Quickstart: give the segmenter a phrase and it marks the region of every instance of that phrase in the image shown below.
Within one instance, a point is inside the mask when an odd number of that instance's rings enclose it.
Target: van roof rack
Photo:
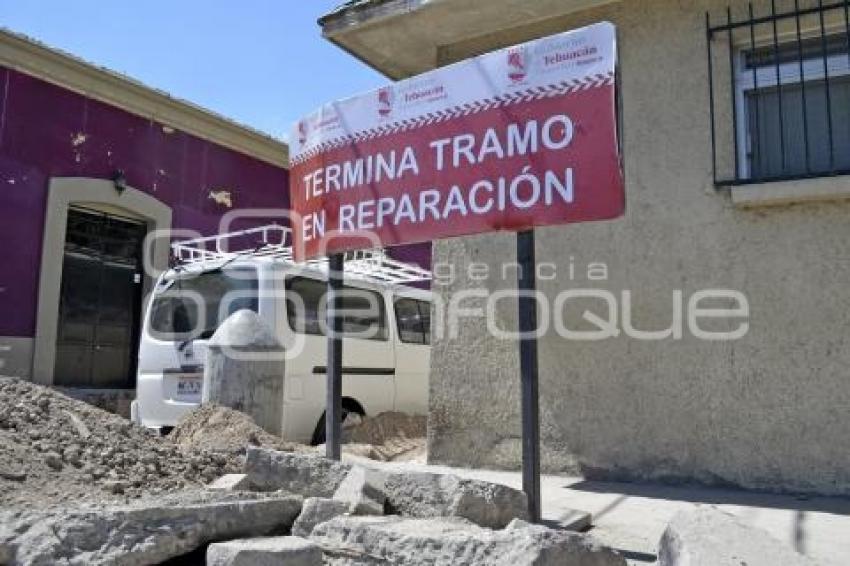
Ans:
[[[327,258],[318,258],[299,263],[295,261],[292,245],[292,229],[275,224],[271,224],[248,229],[171,243],[173,256],[178,266],[185,266],[200,270],[219,268],[222,264],[243,258],[270,258],[326,272],[328,268]],[[389,257],[383,249],[350,251],[345,253],[345,276],[394,284],[404,284],[431,280],[432,274],[429,270]]]

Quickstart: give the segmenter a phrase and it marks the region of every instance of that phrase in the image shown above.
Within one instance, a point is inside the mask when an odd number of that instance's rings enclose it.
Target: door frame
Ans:
[[[36,336],[34,341],[32,375],[33,382],[48,385],[53,385],[58,325],[60,296],[68,210],[74,204],[108,212],[113,211],[145,221],[149,232],[156,230],[170,230],[172,221],[172,208],[151,195],[128,186],[119,193],[112,180],[80,177],[53,177],[49,183],[45,211],[36,323]],[[154,238],[152,254],[154,269],[159,272],[168,268],[169,242],[167,238]],[[142,310],[154,282],[154,274],[146,273],[143,279]]]

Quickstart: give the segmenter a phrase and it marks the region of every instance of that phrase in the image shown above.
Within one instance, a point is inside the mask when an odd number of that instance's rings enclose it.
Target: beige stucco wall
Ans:
[[[628,208],[625,218],[613,222],[537,230],[537,260],[558,263],[561,277],[537,284],[549,297],[568,287],[596,287],[633,293],[635,326],[648,330],[670,326],[672,292],[680,288],[686,297],[702,288],[738,289],[747,295],[750,307],[750,331],[736,342],[705,342],[686,332],[680,341],[644,342],[625,337],[598,342],[572,342],[550,333],[539,343],[541,412],[544,470],[581,470],[592,476],[684,479],[770,489],[850,493],[850,349],[847,324],[850,311],[850,202],[840,200],[742,208],[735,205],[729,191],[715,191],[712,180],[705,23],[706,8],[725,10],[728,1],[631,0],[511,32],[501,32],[441,49],[443,63],[529,38],[606,19],[618,25],[621,55],[623,136]],[[458,339],[436,339],[431,360],[429,455],[431,462],[481,466],[518,467],[520,460],[518,345],[488,337],[483,321],[463,321]],[[490,235],[435,243],[435,262],[450,262],[460,270],[471,261],[497,264],[515,256],[513,235]],[[478,285],[492,290],[515,285],[498,277],[483,283],[458,282],[434,288],[446,303],[459,290]],[[608,281],[588,283],[585,272],[590,261],[608,265]],[[803,182],[782,185],[784,204],[810,185]],[[500,311],[500,323],[509,328],[516,322],[512,308]],[[850,178],[831,181],[846,193]],[[567,277],[571,257],[577,273],[574,282]],[[720,121],[730,119],[719,107]],[[730,0],[738,10],[747,4]],[[720,93],[718,106],[728,107]]]

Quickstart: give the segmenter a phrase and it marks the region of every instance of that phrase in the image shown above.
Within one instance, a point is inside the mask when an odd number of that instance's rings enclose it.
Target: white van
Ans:
[[[327,285],[327,262],[295,263],[285,241],[289,231],[276,225],[174,244],[175,255],[183,263],[160,276],[145,314],[139,352],[136,400],[132,403],[132,420],[146,427],[168,430],[184,415],[200,404],[206,345],[220,323],[235,311],[246,308],[257,312],[291,354],[285,360],[283,437],[291,441],[314,444],[324,442],[324,414],[326,399],[326,346],[323,299]],[[406,285],[430,278],[429,271],[394,260],[379,252],[364,252],[346,260],[342,305],[344,314],[342,416],[351,419],[392,410],[415,414],[427,414],[430,344],[430,292]],[[260,236],[261,246],[241,252],[221,252],[226,240]],[[277,234],[280,244],[268,243]]]

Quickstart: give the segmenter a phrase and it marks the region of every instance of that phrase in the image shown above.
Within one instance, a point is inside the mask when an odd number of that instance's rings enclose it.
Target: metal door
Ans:
[[[98,388],[135,388],[135,372],[143,274],[141,261],[142,244],[147,228],[144,222],[82,208],[69,209],[63,262],[54,382],[59,385]]]

